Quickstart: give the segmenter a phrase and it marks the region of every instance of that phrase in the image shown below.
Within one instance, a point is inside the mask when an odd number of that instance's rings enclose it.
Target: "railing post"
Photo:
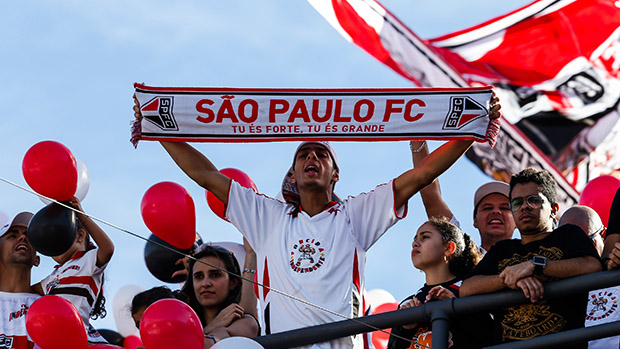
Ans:
[[[432,349],[448,349],[448,341],[451,315],[453,315],[452,307],[452,303],[454,299],[450,299],[450,302],[444,301],[440,307],[438,302],[438,307],[432,310],[431,316],[432,336],[432,341],[431,345]]]

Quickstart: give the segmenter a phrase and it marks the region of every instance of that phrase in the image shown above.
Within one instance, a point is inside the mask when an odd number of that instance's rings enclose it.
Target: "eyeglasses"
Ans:
[[[541,208],[545,200],[537,194],[533,194],[528,196],[524,198],[520,197],[510,199],[510,208],[512,212],[518,211],[525,201],[530,208],[535,209]]]
[[[606,228],[605,226],[601,226],[597,231],[590,235],[588,237],[593,241],[595,240],[596,236],[600,234],[602,239],[604,240],[606,236]]]

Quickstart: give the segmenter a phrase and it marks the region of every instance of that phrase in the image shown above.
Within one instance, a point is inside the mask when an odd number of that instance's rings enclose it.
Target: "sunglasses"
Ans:
[[[606,237],[606,228],[605,226],[601,226],[597,231],[592,234],[588,236],[593,242],[596,237],[596,236],[600,234],[602,239],[604,240]]]
[[[510,208],[512,212],[517,212],[525,202],[528,206],[533,209],[537,209],[541,208],[545,200],[537,194],[533,194],[528,196],[524,198],[520,197],[510,199]]]

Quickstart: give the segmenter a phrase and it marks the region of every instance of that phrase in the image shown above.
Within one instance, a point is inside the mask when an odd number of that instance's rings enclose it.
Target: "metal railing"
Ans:
[[[374,328],[385,329],[416,322],[426,322],[432,324],[432,349],[447,349],[448,345],[447,341],[450,319],[456,316],[461,316],[502,307],[523,304],[529,302],[521,290],[510,290],[500,292],[455,299],[450,299],[428,303],[420,306],[363,317],[293,330],[254,338],[259,343],[266,349],[288,348],[322,342],[366,332]],[[490,347],[487,349],[514,349],[535,348],[607,337],[620,334],[620,321],[606,324],[572,330],[534,338],[528,340],[507,343]],[[544,298],[562,297],[567,295],[620,285],[620,270],[595,273],[551,282],[544,283]]]

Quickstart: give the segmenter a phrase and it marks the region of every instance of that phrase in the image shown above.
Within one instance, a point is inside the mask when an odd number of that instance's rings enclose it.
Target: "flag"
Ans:
[[[618,50],[619,44],[620,11],[614,1],[592,0],[540,0],[515,11],[470,28],[430,40],[421,39],[375,0],[308,0],[347,40],[354,43],[416,85],[437,87],[494,85],[501,100],[503,113],[507,120],[499,134],[496,148],[492,150],[484,145],[475,145],[466,155],[489,176],[506,181],[511,174],[530,166],[546,169],[554,176],[558,185],[559,202],[565,207],[576,204],[580,190],[589,179],[620,168],[620,115],[617,109],[620,93]]]

